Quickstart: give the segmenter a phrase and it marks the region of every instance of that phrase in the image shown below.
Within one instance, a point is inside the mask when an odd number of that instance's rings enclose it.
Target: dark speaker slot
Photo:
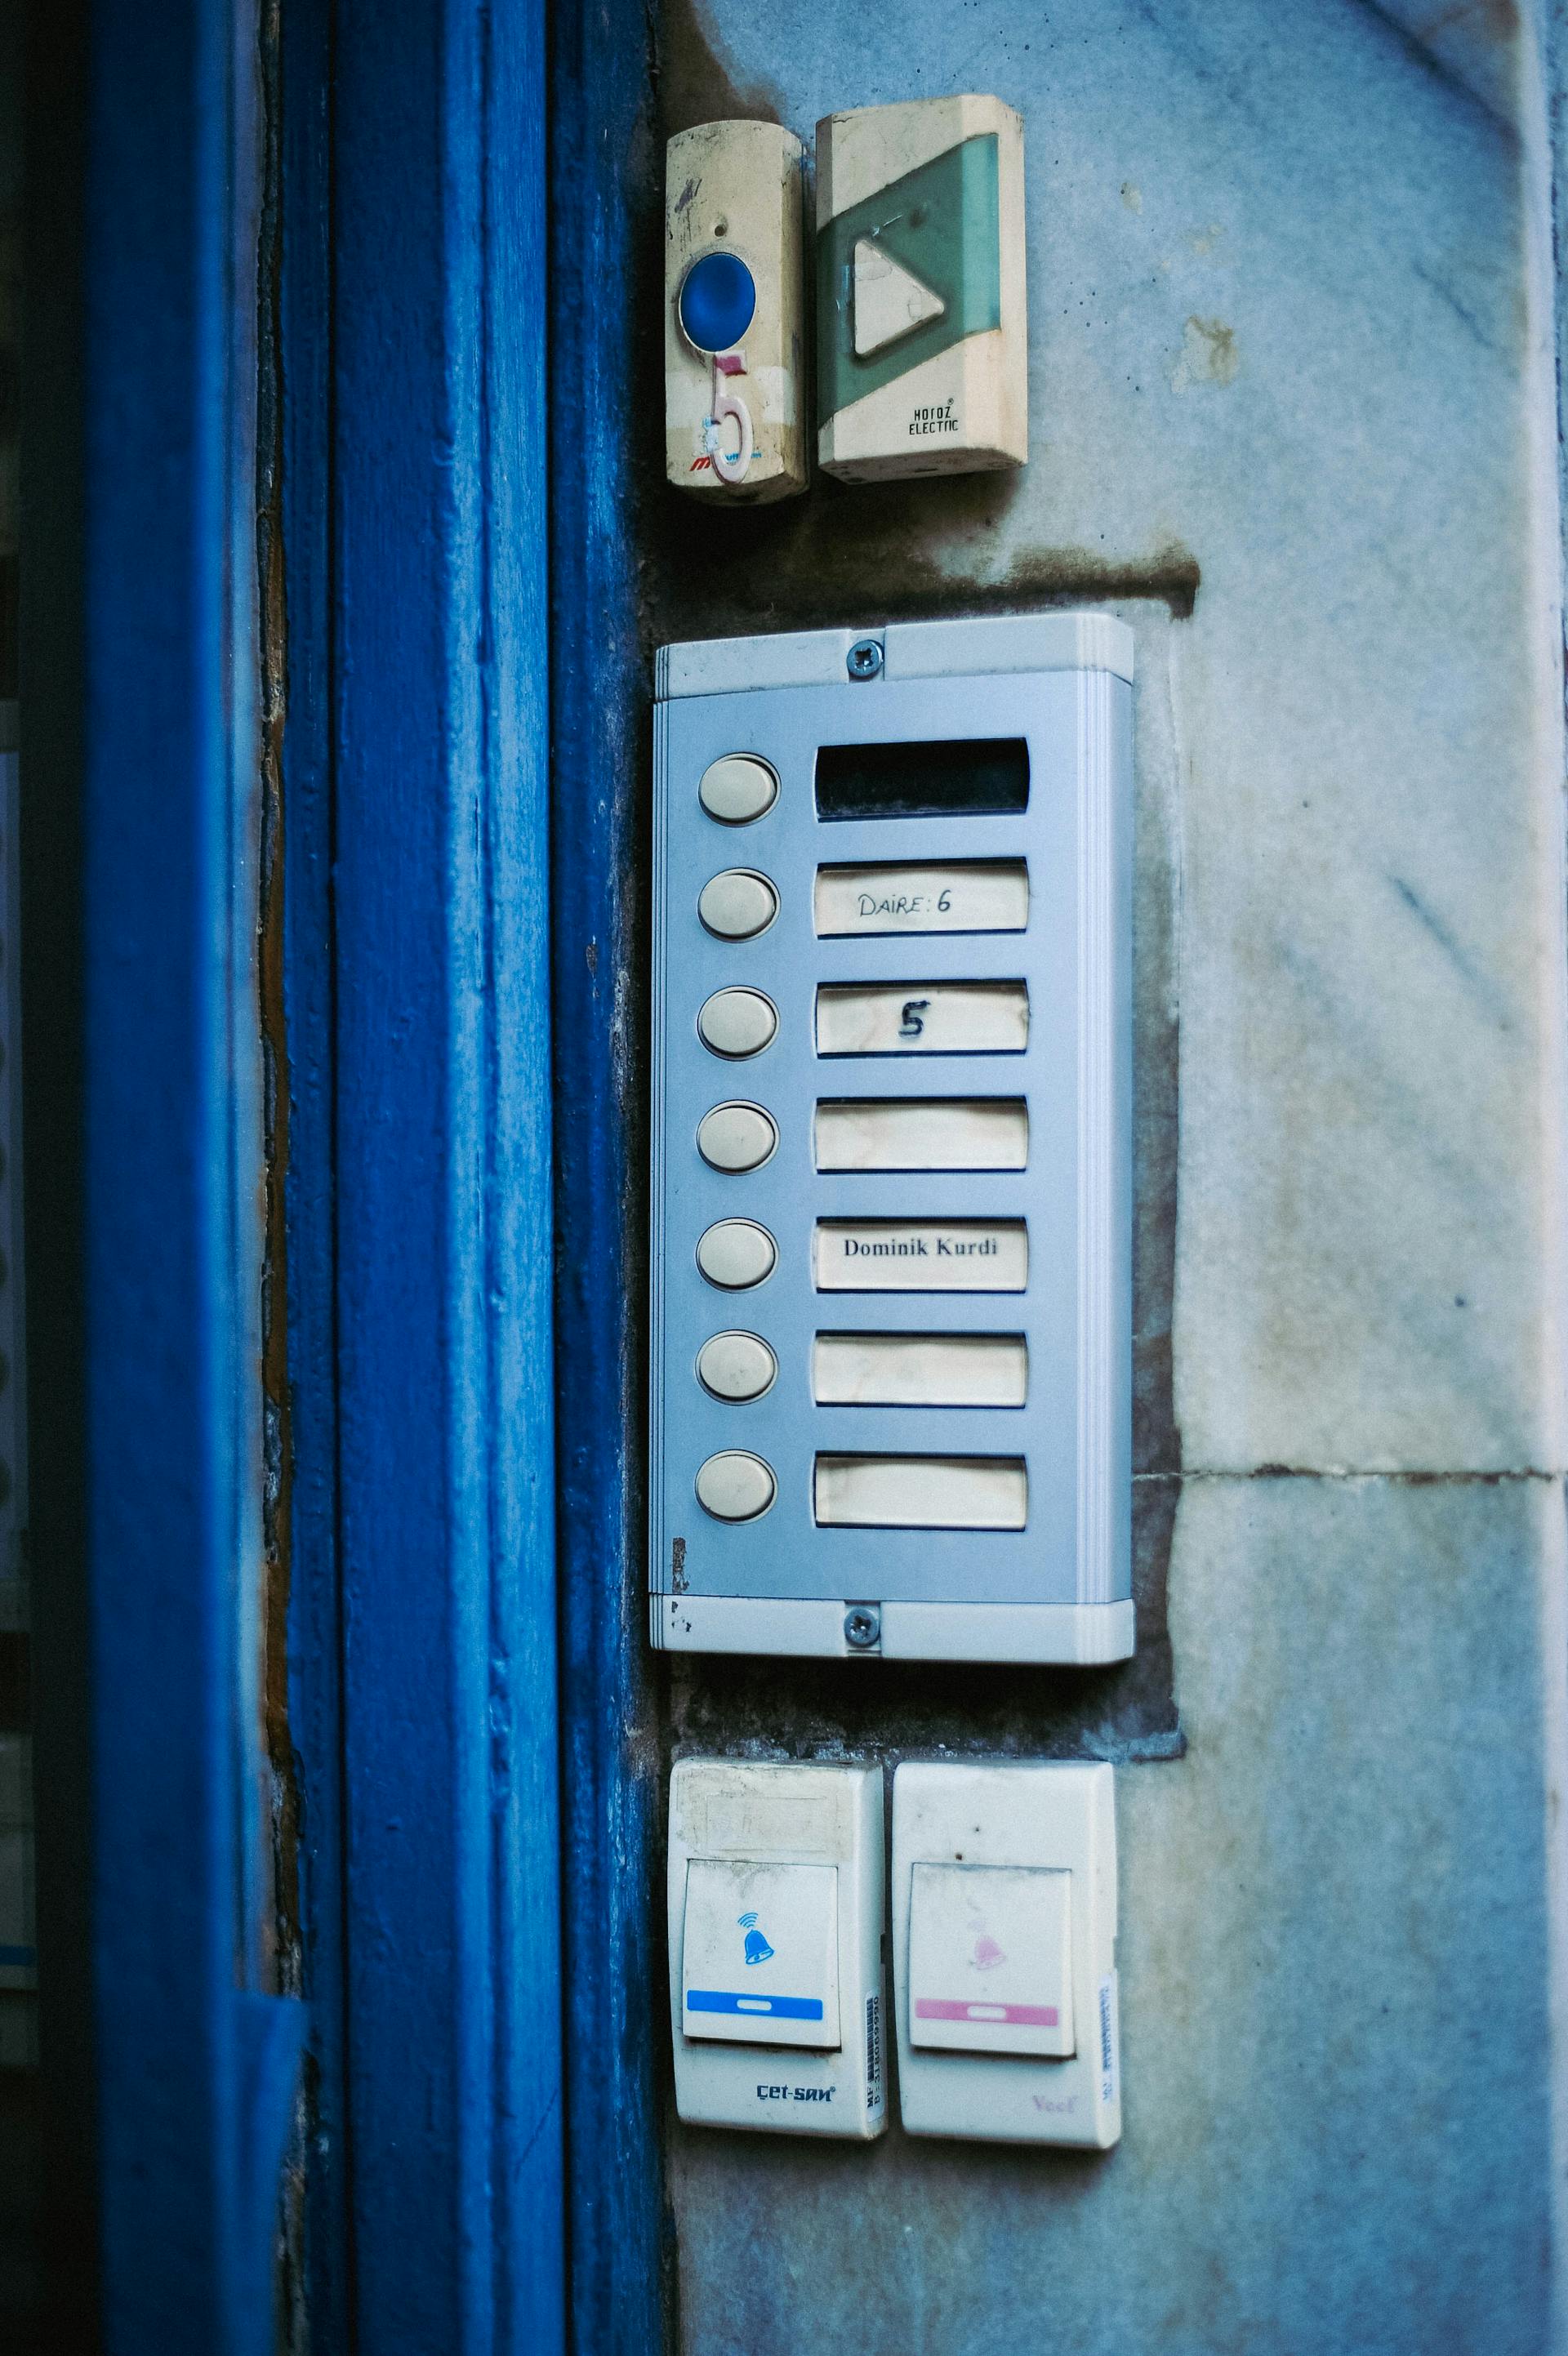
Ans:
[[[815,781],[817,814],[824,821],[909,818],[1016,814],[1026,810],[1029,792],[1028,748],[1025,739],[1014,738],[822,746],[817,753]]]

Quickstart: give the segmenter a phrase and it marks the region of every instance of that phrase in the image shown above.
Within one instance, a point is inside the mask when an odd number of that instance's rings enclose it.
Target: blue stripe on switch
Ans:
[[[744,1995],[733,1991],[690,1990],[685,1997],[685,2008],[690,2011],[820,2021],[823,2017],[822,2000],[795,1997]]]

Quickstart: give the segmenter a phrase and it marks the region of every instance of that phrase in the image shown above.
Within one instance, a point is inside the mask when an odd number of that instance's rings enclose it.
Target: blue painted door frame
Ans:
[[[30,383],[25,395],[23,996],[29,1276],[33,1301],[32,1557],[38,1618],[41,2046],[55,2136],[59,2327],[46,2345],[263,2356],[269,2337],[278,2162],[294,2101],[302,2009],[270,1985],[255,1895],[254,1675],[262,1461],[252,1338],[257,1317],[256,1022],[246,998],[253,929],[254,731],[252,117],[240,16],[218,0],[174,0],[154,11],[102,0],[36,22],[28,108]]]
[[[645,757],[628,451],[633,255],[648,176],[649,23],[627,0],[281,0],[256,26],[238,0],[90,0],[49,13],[59,150],[38,185],[73,322],[29,413],[56,530],[32,541],[54,597],[23,672],[28,895],[29,1280],[45,1315],[34,1537],[49,1572],[38,1656],[55,1730],[40,1733],[40,1835],[57,1862],[39,1907],[46,2062],[71,2120],[58,2172],[82,2296],[59,2342],[140,2356],[260,2356],[272,2343],[285,2129],[295,2129],[284,2221],[313,2347],[381,2356],[655,2351],[664,2336],[655,2079],[660,1980],[650,1893],[657,1834],[634,1504],[638,1396],[626,986],[635,946],[634,788]],[[254,1935],[257,1599],[242,1542],[263,1466],[240,1404],[259,1397],[248,1166],[235,1119],[256,901],[236,815],[255,783],[254,457],[249,436],[257,318],[279,411],[284,562],[268,629],[287,619],[281,826],[286,1055],[274,1077],[286,1162],[287,1442],[289,1729],[298,1803],[297,1915],[283,1871],[278,1970]],[[257,281],[247,175],[270,155]]]
[[[659,445],[661,339],[656,313],[662,262],[662,163],[652,116],[655,14],[639,0],[553,0],[550,99],[551,545],[558,1413],[571,2324],[578,2356],[654,2356],[670,2333],[673,2265],[661,2201],[660,2092],[668,2076],[668,2000],[662,1935],[660,1738],[647,1630],[642,1483],[646,1143],[641,1092],[648,788],[652,766],[649,679],[638,597],[641,496],[663,497]]]
[[[285,746],[291,1126],[288,1237],[295,1492],[291,1706],[303,1790],[301,1891],[314,2063],[305,2279],[314,2342],[392,2356],[564,2349],[567,2332],[553,1284],[549,809],[551,423],[546,394],[545,14],[538,0],[297,0],[283,13],[283,351],[289,691]]]
[[[295,1388],[295,1724],[306,1788],[302,1889],[317,2074],[307,2293],[319,2342],[393,2355],[521,2348],[652,2356],[666,2334],[657,2088],[664,1988],[653,1897],[657,1786],[634,1474],[640,1418],[634,1040],[639,780],[647,771],[646,684],[636,596],[635,295],[650,219],[650,21],[634,0],[296,0],[284,10],[284,351],[290,680],[286,753],[291,1147],[290,1297]]]

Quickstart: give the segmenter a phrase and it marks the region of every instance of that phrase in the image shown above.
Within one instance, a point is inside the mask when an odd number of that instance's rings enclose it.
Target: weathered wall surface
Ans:
[[[1542,126],[1530,32],[1500,7],[1454,12],[1232,0],[917,3],[892,21],[837,3],[684,1],[663,22],[665,130],[723,113],[775,113],[803,134],[830,109],[966,89],[995,90],[1028,123],[1033,459],[1020,478],[813,494],[782,510],[701,528],[670,501],[647,551],[652,637],[1088,599],[1115,605],[1139,634],[1139,1526],[1146,1655],[1134,1676],[891,1676],[685,1663],[672,1672],[678,1748],[1081,1750],[1128,1760],[1120,1780],[1126,2139],[1106,2160],[908,2141],[896,2129],[871,2153],[671,2128],[682,2340],[689,2356],[1222,2356],[1543,2355],[1556,2337],[1551,2254],[1562,2173],[1550,2089],[1560,1911],[1555,1800],[1563,1732],[1560,1155],[1563,964],[1555,425]]]

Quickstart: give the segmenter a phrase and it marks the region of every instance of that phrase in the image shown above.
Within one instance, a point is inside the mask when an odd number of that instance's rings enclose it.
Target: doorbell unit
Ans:
[[[665,257],[665,466],[670,483],[714,502],[762,503],[805,490],[808,479],[808,427],[804,372],[804,151],[799,139],[777,123],[729,121],[695,126],[668,142]]]
[[[1017,113],[993,96],[964,95],[834,113],[818,124],[816,155],[818,458],[824,471],[850,483],[992,470],[1023,465],[1027,459],[1027,362],[1023,122]]]

